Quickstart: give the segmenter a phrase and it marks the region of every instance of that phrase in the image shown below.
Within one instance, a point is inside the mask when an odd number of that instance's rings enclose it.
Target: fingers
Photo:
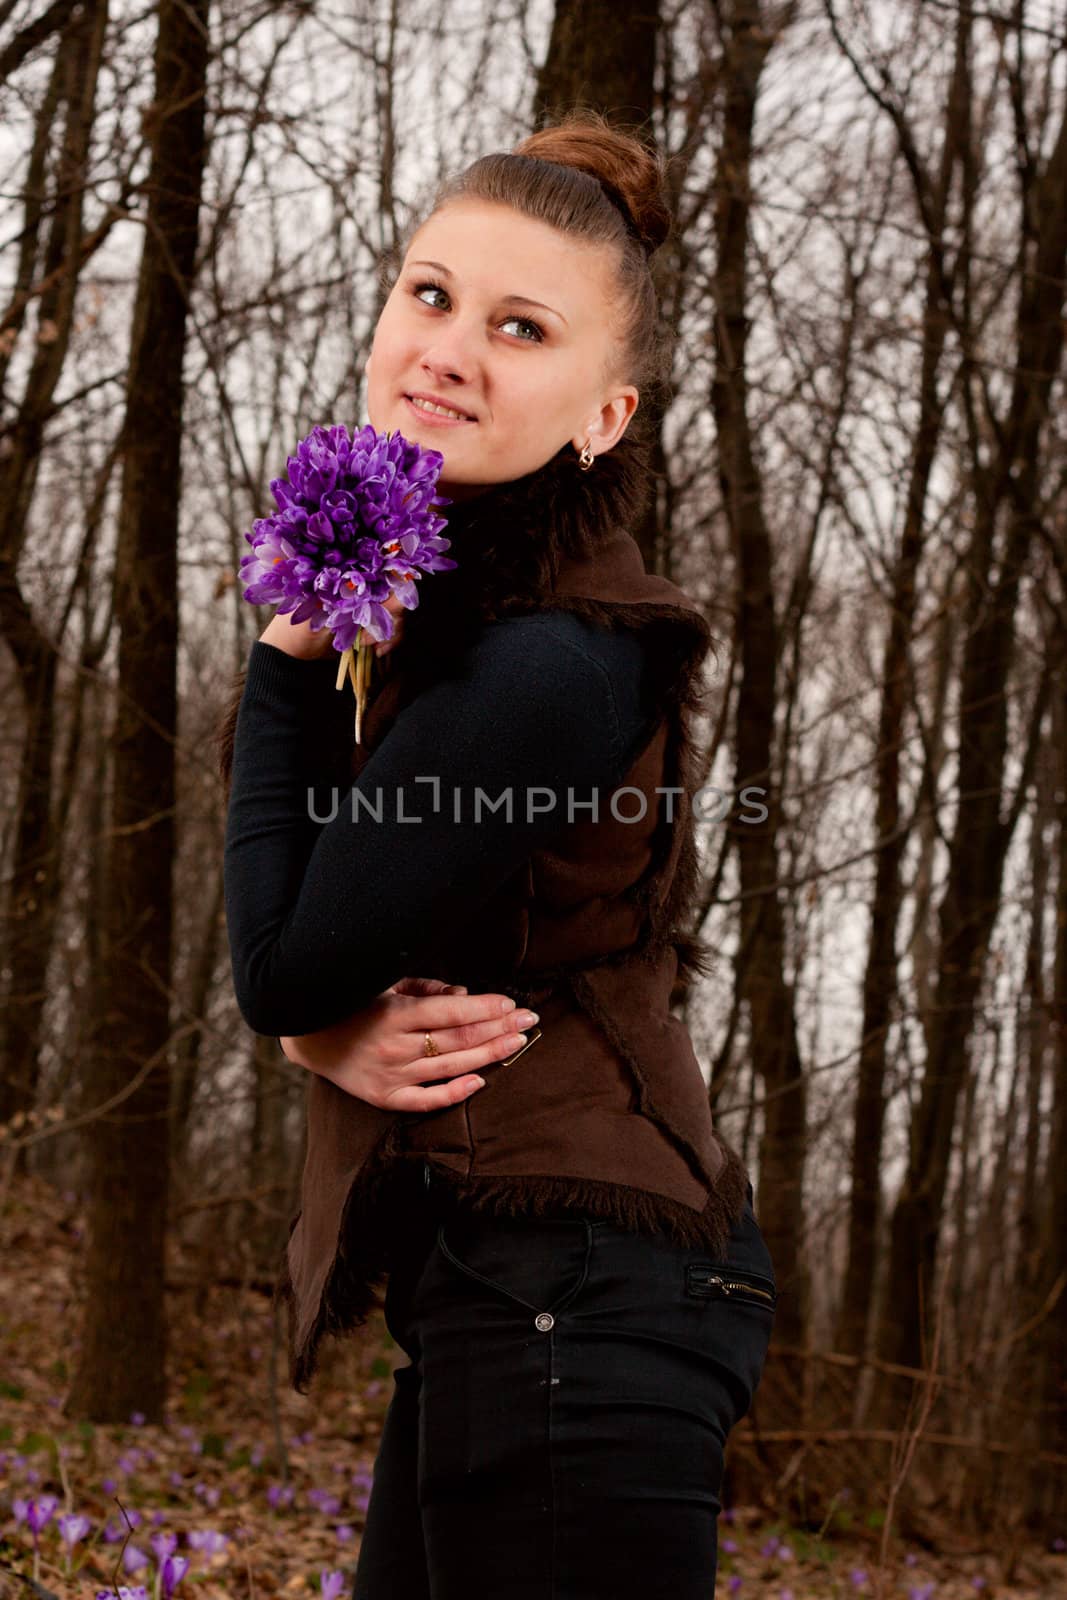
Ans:
[[[462,1072],[458,1077],[445,1083],[428,1086],[408,1086],[397,1089],[389,1096],[387,1109],[402,1111],[427,1111],[439,1109],[459,1103],[485,1087],[485,1079]],[[434,1061],[434,1069],[439,1071],[439,1063],[436,1057]]]
[[[396,1070],[398,1075],[410,1081],[402,1086],[424,1089],[442,1079],[453,1080],[476,1074],[485,1067],[493,1065],[522,1047],[527,1041],[528,1035],[515,1030],[502,1033],[470,1046],[444,1051],[433,1057],[422,1056]],[[458,1096],[439,1103],[451,1105]],[[440,1041],[442,1034],[434,1033],[435,1041]]]
[[[416,996],[452,993],[456,992],[456,987],[436,979],[411,976],[400,979],[385,992]]]
[[[495,1020],[499,1028],[502,1019],[506,1020],[516,1008],[510,997],[497,993],[451,995],[446,993],[411,997],[408,1005],[398,1012],[397,1022],[401,1028],[411,1033],[419,1033],[444,1029],[458,1029]],[[484,1032],[479,1035],[456,1041],[459,1045],[476,1043],[488,1035]]]

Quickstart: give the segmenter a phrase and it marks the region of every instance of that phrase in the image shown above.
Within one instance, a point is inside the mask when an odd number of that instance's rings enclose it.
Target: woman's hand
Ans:
[[[321,659],[335,653],[332,630],[325,627],[313,632],[308,621],[293,625],[289,614],[275,613],[260,637],[260,641],[273,645],[286,653],[301,659]],[[405,608],[397,597],[391,594],[383,604],[394,619],[394,629],[392,637],[372,646],[374,656],[379,657],[386,655],[401,641]]]
[[[530,1026],[519,1019],[536,1015],[516,1010],[507,996],[490,993],[470,996],[462,986],[450,986],[436,979],[403,978],[350,1018],[316,1033],[279,1039],[286,1058],[330,1080],[344,1091],[381,1109],[417,1112],[433,1110],[459,1103],[485,1085],[476,1071],[514,1052],[524,1042],[516,1026]],[[429,1057],[424,1052],[426,1031],[432,1032],[440,1054]]]

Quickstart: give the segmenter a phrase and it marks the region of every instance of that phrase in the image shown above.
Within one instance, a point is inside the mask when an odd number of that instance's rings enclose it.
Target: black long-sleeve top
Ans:
[[[337,657],[304,661],[260,640],[253,644],[237,722],[224,858],[225,901],[235,991],[240,1011],[254,1032],[294,1037],[334,1025],[367,1004],[402,975],[419,974],[418,947],[470,918],[528,856],[575,820],[588,819],[591,791],[602,789],[602,803],[647,742],[656,718],[644,646],[633,632],[609,629],[564,612],[549,612],[488,624],[464,652],[456,670],[418,695],[396,718],[352,785],[338,785],[322,736],[334,718],[352,734],[354,702],[350,689],[336,692]],[[511,817],[500,797],[511,790]]]

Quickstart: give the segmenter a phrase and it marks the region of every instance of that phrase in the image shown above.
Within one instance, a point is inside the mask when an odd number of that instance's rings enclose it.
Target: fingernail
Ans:
[[[539,1014],[528,1010],[524,1010],[516,1013],[514,1020],[517,1026],[521,1028],[525,1028],[534,1025],[539,1019]]]
[[[501,1001],[500,1010],[501,1014],[506,1014],[515,1009],[516,1003],[512,998],[506,998]]]

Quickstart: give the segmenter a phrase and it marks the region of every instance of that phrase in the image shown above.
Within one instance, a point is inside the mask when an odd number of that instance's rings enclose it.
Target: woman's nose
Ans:
[[[423,354],[422,363],[424,370],[446,383],[470,382],[475,375],[477,363],[473,332],[453,326],[447,333],[443,333]]]

